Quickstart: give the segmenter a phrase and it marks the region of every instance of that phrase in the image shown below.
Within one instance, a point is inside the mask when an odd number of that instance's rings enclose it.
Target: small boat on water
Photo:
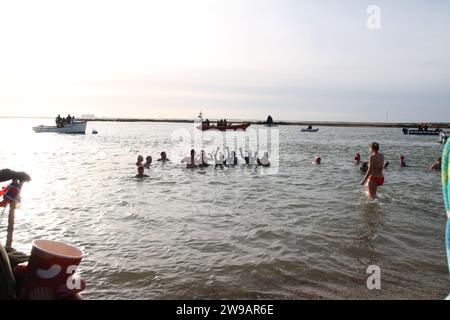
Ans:
[[[235,131],[238,130],[242,130],[244,131],[252,124],[248,123],[233,124],[221,125],[207,124],[203,123],[203,124],[197,127],[199,129],[203,131],[210,130],[218,130],[222,131],[231,130]]]
[[[403,128],[402,131],[404,135],[413,135],[432,136],[438,136],[443,131],[440,129],[425,130],[411,129],[407,128]]]
[[[319,128],[313,129],[306,128],[306,129],[304,128],[300,131],[305,132],[312,132],[310,133],[318,132],[319,130]]]
[[[33,126],[33,130],[37,133],[42,133],[46,132],[57,133],[78,134],[85,134],[87,123],[88,122],[82,121],[76,121],[74,122],[66,125],[62,127],[54,126],[46,126],[42,125],[34,127]]]
[[[197,129],[204,131],[211,130],[217,130],[221,131],[234,130],[232,131],[242,130],[244,131],[252,124],[248,122],[244,123],[239,123],[233,124],[235,123],[227,122],[226,120],[222,121],[222,120],[217,122],[217,124],[213,124],[207,119],[205,122],[203,119],[203,115],[201,111],[198,117],[201,121],[201,125],[197,126]]]

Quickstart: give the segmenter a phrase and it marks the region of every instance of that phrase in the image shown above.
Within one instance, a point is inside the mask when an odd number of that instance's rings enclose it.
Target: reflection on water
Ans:
[[[21,132],[12,139],[3,139],[0,166],[28,171],[34,180],[23,188],[23,203],[16,216],[15,248],[29,252],[31,240],[39,238],[62,240],[82,248],[87,254],[81,265],[81,272],[88,282],[85,298],[187,298],[400,298],[441,299],[449,289],[444,243],[445,217],[440,187],[440,175],[426,170],[443,148],[434,137],[403,136],[400,129],[322,128],[318,134],[301,133],[297,126],[280,127],[280,160],[278,174],[268,175],[262,168],[239,166],[235,168],[188,170],[174,163],[156,164],[147,172],[149,179],[134,179],[137,154],[158,156],[161,151],[174,150],[179,141],[173,139],[173,132],[193,129],[190,124],[140,123],[97,123],[87,126],[98,130],[98,135],[77,136],[33,133],[30,127],[43,121],[0,119],[0,128],[3,138],[11,132]],[[357,151],[366,159],[369,151],[368,142],[378,141],[391,165],[386,172],[386,183],[380,190],[378,201],[367,201],[359,184],[362,176],[352,159]],[[370,291],[366,289],[367,265],[380,265],[382,277],[382,291]],[[407,156],[410,167],[401,169],[396,165],[401,152]],[[310,164],[317,153],[323,158],[322,166]],[[206,135],[206,147],[215,147],[211,136]],[[3,240],[5,232],[2,226],[0,234]]]

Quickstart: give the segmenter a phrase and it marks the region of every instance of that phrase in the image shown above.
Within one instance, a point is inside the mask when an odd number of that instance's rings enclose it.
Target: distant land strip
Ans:
[[[324,121],[274,121],[273,125],[286,126],[284,125],[307,126],[311,125],[314,127],[320,126],[341,127],[369,127],[392,128],[418,128],[418,123],[390,123],[382,122],[346,122]],[[132,118],[84,118],[81,120],[100,122],[155,122],[178,123],[193,123],[194,119],[154,119]],[[266,125],[265,121],[232,120],[231,120],[228,120],[229,123],[249,123],[253,125]],[[450,123],[427,123],[430,128],[450,128]],[[211,121],[212,125],[216,123],[215,121]]]
[[[353,122],[331,121],[274,121],[272,125],[287,126],[285,125],[302,126],[306,127],[310,125],[314,127],[322,126],[333,127],[368,127],[391,128],[418,128],[419,123],[405,122]],[[194,119],[147,118],[119,118],[97,117],[89,118],[91,117],[81,117],[76,119],[79,120],[97,122],[148,122],[171,123],[193,123]],[[430,129],[437,128],[447,129],[450,128],[450,121],[448,122],[427,122]],[[266,125],[265,121],[234,119],[232,119],[227,122],[238,123],[249,123],[253,125]],[[32,118],[37,119],[54,119],[49,117],[24,117],[4,116],[0,116],[0,119],[28,119]],[[211,124],[215,124],[217,120],[211,120]]]

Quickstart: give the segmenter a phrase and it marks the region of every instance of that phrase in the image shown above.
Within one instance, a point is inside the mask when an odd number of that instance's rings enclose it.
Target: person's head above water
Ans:
[[[355,158],[354,156],[354,160],[359,162],[361,160],[361,156],[360,153],[356,153]]]
[[[145,166],[139,166],[138,169],[138,174],[143,174],[145,170],[144,167]]]
[[[318,156],[316,156],[313,162],[313,163],[317,164],[321,164],[321,158],[318,154]]]
[[[144,160],[143,156],[141,155],[140,154],[137,158],[137,162],[143,162]]]
[[[366,173],[368,170],[368,164],[367,162],[363,162],[360,168],[360,171],[364,173]]]
[[[406,166],[406,159],[404,155],[401,155],[400,158],[400,166]]]
[[[378,152],[380,148],[379,144],[376,142],[374,142],[370,144],[370,147],[373,152]]]
[[[162,159],[166,159],[167,155],[165,151],[164,151],[160,153],[160,155]]]
[[[146,158],[146,162],[151,163],[152,161],[152,157],[151,156],[147,156]]]

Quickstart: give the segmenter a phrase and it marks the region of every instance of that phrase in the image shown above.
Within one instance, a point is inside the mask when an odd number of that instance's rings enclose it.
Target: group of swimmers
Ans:
[[[148,155],[145,159],[145,163],[144,161],[144,157],[140,154],[137,159],[136,165],[138,169],[138,175],[135,176],[138,178],[147,177],[149,176],[144,174],[145,168],[149,169],[153,161],[152,157]],[[164,151],[160,153],[160,158],[157,159],[158,162],[169,162],[170,160],[167,156],[166,152]]]
[[[391,162],[387,161],[385,163],[384,155],[379,152],[380,147],[377,142],[373,142],[370,146],[371,154],[368,162],[363,162],[360,168],[361,172],[365,174],[363,179],[360,184],[365,186],[368,192],[369,198],[374,199],[376,198],[377,188],[384,184],[384,179],[383,170],[388,168]],[[435,171],[441,171],[442,163],[442,158],[439,156],[430,168],[430,170]],[[400,161],[399,163],[401,167],[407,167],[405,155],[400,155]],[[357,153],[354,159],[357,164],[361,163],[361,155]]]
[[[201,150],[198,155],[194,149],[190,150],[190,155],[181,160],[181,163],[186,164],[186,168],[198,168],[207,167],[213,164],[216,167],[222,168],[226,166],[235,166],[240,163],[235,151],[230,151],[229,147],[224,148],[226,155],[220,151],[220,147],[217,148],[214,154],[210,153],[207,154],[205,150]],[[261,158],[257,150],[254,154],[250,151],[247,151],[245,155],[244,154],[241,147],[239,150],[241,157],[247,165],[270,166],[269,155],[266,151]],[[145,168],[149,169],[152,163],[152,156],[147,156],[144,163],[143,155],[139,155],[136,164],[138,171],[137,178],[146,177],[148,176],[144,174]],[[163,162],[171,161],[167,157],[166,152],[161,152],[161,157],[156,161]]]
[[[207,156],[205,150],[201,150],[200,154],[197,155],[195,150],[192,149],[189,156],[185,158],[180,162],[185,163],[187,168],[206,167],[211,165],[208,161],[214,162],[215,167],[233,166],[237,165],[239,161],[235,151],[230,151],[229,147],[225,147],[226,155],[218,150],[221,150],[218,146],[214,154],[209,153]],[[242,148],[239,148],[240,155],[247,165],[251,165],[270,166],[269,155],[266,151],[263,156],[259,157],[258,151],[253,154],[251,151],[247,151],[245,156],[243,153]]]
[[[384,155],[379,152],[381,146],[376,142],[370,143],[370,157],[368,162],[362,162],[360,152],[355,155],[354,159],[357,164],[362,163],[360,170],[365,175],[360,184],[365,186],[368,192],[369,198],[376,199],[377,188],[384,184],[384,179],[383,170],[388,168],[391,162],[385,160]],[[191,149],[190,156],[183,158],[181,163],[186,164],[186,168],[206,167],[210,166],[210,161],[214,163],[215,167],[234,166],[238,164],[238,158],[235,151],[230,151],[229,147],[224,148],[226,155],[220,151],[218,146],[214,154],[206,154],[206,150],[202,150],[198,155],[194,149]],[[241,158],[245,161],[245,164],[249,165],[270,166],[269,155],[266,151],[263,156],[259,157],[258,151],[253,154],[250,150],[244,154],[241,147],[239,149]],[[138,175],[135,177],[148,177],[144,173],[145,168],[150,168],[152,161],[152,157],[147,155],[145,163],[143,156],[139,155],[136,165],[138,168]],[[430,168],[430,170],[437,171],[441,171],[442,161],[441,157],[437,157],[436,161]],[[167,157],[166,152],[162,151],[160,157],[157,161],[162,162],[170,161]],[[400,155],[400,167],[407,167],[405,155]],[[320,165],[323,159],[318,155],[314,159],[313,164]]]
[[[368,169],[368,162],[361,162],[361,157],[359,153],[357,153],[354,158],[357,164],[361,163],[360,170],[364,173],[366,173]],[[433,171],[441,171],[442,160],[441,156],[437,157],[434,163],[430,166],[430,170]],[[400,155],[399,161],[399,165],[402,167],[407,167],[406,161],[406,157],[404,155]],[[387,161],[386,161],[384,165],[384,169],[387,169],[391,162]]]

